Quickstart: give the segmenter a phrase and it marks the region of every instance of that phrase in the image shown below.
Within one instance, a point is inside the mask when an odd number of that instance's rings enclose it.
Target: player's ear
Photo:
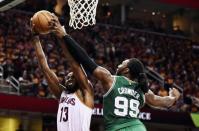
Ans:
[[[127,68],[129,67],[125,68],[123,73],[125,74],[129,73],[129,68]]]

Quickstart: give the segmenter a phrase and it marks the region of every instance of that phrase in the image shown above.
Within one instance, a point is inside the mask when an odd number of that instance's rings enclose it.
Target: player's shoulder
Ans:
[[[124,79],[126,77],[124,76],[116,75],[112,75],[113,78],[118,79]]]
[[[124,76],[120,76],[116,75],[114,76],[116,79],[125,80],[130,80],[130,79]]]
[[[139,84],[137,82],[132,80],[127,77],[123,76],[117,76],[117,79],[119,79],[119,81],[122,81],[126,83],[127,82],[132,85],[134,85]]]

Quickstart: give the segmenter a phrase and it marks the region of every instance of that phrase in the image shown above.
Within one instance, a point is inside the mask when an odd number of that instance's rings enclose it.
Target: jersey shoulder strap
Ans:
[[[113,76],[114,78],[114,80],[111,87],[109,89],[104,95],[103,97],[106,97],[113,89],[126,85],[130,85],[132,83],[137,83],[133,81],[132,81],[129,79],[123,76]]]
[[[112,91],[116,84],[118,80],[118,77],[120,77],[115,75],[113,76],[114,78],[112,85],[109,89],[103,96],[104,97],[105,97]]]

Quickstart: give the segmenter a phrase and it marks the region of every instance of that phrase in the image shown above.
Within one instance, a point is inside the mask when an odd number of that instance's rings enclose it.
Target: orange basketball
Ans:
[[[49,31],[49,22],[52,18],[51,14],[50,12],[45,10],[42,10],[34,14],[32,18],[32,22],[35,26],[34,27],[36,32],[40,33],[41,34],[45,34],[49,33],[50,29]]]

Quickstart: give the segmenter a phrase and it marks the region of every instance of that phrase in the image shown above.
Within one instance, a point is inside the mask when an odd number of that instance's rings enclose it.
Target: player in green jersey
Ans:
[[[145,73],[143,64],[139,60],[134,58],[123,61],[121,65],[118,66],[117,73],[121,75],[116,76],[111,74],[108,70],[96,64],[78,44],[66,33],[64,29],[59,22],[56,16],[52,16],[54,17],[49,24],[52,30],[57,36],[65,41],[63,44],[67,47],[69,51],[74,58],[78,62],[89,72],[95,77],[100,80],[106,92],[104,96],[104,103],[103,108],[104,110],[105,128],[106,131],[146,131],[144,125],[139,121],[138,116],[140,109],[144,104],[146,98],[146,103],[153,106],[160,107],[168,107],[175,103],[175,102],[180,96],[179,92],[175,89],[171,89],[170,95],[165,97],[161,97],[157,96],[151,92],[148,88],[147,84],[148,84],[146,75]]]

